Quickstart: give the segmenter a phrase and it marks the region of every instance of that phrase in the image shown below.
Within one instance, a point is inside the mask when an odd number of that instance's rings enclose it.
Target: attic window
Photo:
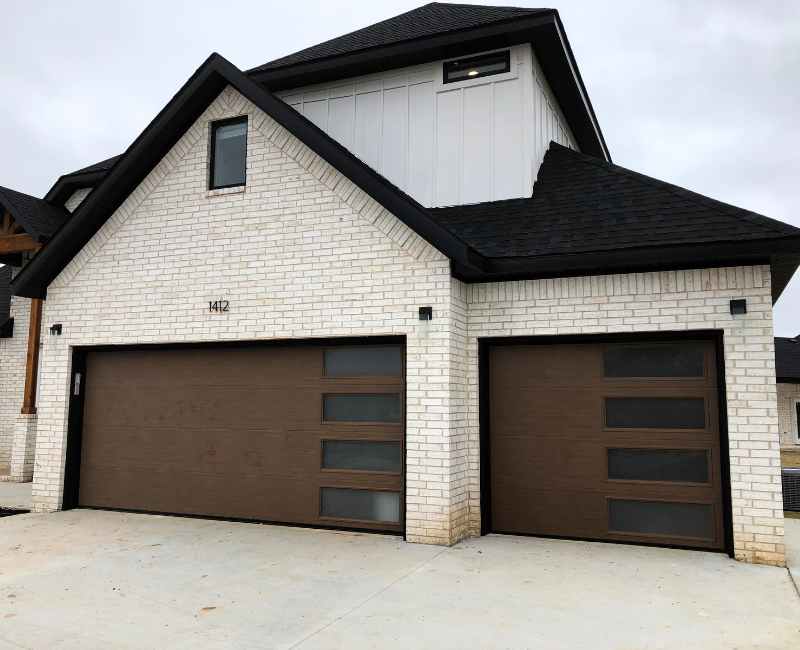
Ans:
[[[214,123],[212,126],[210,190],[245,185],[247,117]]]
[[[444,65],[444,77],[443,81],[445,84],[510,72],[510,50],[487,55],[447,62]]]

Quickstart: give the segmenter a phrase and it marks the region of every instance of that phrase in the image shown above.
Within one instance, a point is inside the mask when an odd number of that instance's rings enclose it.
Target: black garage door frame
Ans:
[[[285,339],[254,341],[232,341],[180,343],[127,344],[73,347],[70,384],[67,439],[62,510],[81,509],[99,509],[79,505],[79,492],[84,414],[84,403],[88,354],[92,352],[104,351],[205,350],[280,347],[368,346],[373,345],[403,345],[405,360],[406,335],[306,339]],[[152,512],[151,514],[164,514],[177,517],[272,524],[286,526],[398,535],[397,532],[347,527],[301,524],[189,514]],[[406,409],[403,407],[403,458],[405,462],[407,440]],[[407,479],[405,465],[403,471],[403,486],[404,500],[407,493]],[[406,517],[403,521],[402,538],[406,540]],[[404,396],[407,390],[407,374],[404,368]]]
[[[584,334],[478,338],[479,379],[478,383],[479,401],[479,443],[481,534],[485,535],[494,532],[492,528],[491,494],[489,370],[489,357],[491,348],[497,346],[587,344],[614,343],[668,342],[690,340],[709,340],[715,342],[718,400],[723,511],[724,547],[722,551],[734,558],[729,446],[723,332],[719,330],[693,330],[681,332],[651,332],[608,334]],[[665,544],[600,540],[587,540],[610,543],[686,549],[691,547]],[[714,552],[713,549],[701,548],[697,550]]]

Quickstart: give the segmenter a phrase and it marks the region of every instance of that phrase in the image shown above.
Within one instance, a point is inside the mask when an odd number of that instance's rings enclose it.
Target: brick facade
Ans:
[[[779,480],[778,431],[768,266],[472,285],[452,279],[448,260],[329,165],[230,88],[217,99],[51,285],[44,311],[44,328],[58,321],[64,328],[57,349],[44,348],[33,500],[35,511],[59,509],[63,487],[71,345],[282,339],[399,334],[407,336],[407,534],[409,541],[448,545],[480,531],[477,401],[477,338],[489,336],[708,329],[724,329],[733,481],[734,526],[737,558],[781,565],[784,561],[782,506]],[[248,114],[247,187],[207,192],[210,120]],[[734,318],[726,309],[730,297],[747,297],[748,315]],[[419,306],[434,307],[429,334],[422,330],[417,313]],[[222,315],[208,313],[208,300],[228,299],[231,310]]]
[[[23,400],[31,303],[29,299],[12,296],[10,314],[14,319],[14,332],[12,338],[0,338],[0,468],[9,468],[11,460],[13,435],[17,419],[21,411]]]
[[[777,388],[778,410],[778,416],[780,436],[780,446],[787,447],[797,448],[798,443],[795,430],[796,425],[794,420],[796,411],[795,402],[800,399],[800,383],[778,383]]]

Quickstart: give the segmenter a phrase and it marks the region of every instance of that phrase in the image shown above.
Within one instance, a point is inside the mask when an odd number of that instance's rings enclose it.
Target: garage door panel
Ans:
[[[397,498],[403,509],[404,377],[325,377],[322,346],[274,348],[123,351],[100,351],[88,353],[79,494],[79,505],[87,506],[388,530],[402,530],[402,517],[397,516]],[[323,422],[323,396],[328,393],[349,395],[396,395],[396,423],[354,422]],[[374,522],[344,518],[336,521],[321,516],[320,492],[325,486],[337,489],[346,515],[349,494],[364,496],[385,490],[396,495],[376,511],[385,515],[387,503],[396,510],[391,521]],[[376,454],[371,446],[338,446],[337,469],[322,469],[322,453],[324,440],[397,443],[389,458]],[[392,471],[378,471],[368,463],[389,463]],[[354,499],[363,516],[365,499]]]
[[[634,540],[719,548],[723,545],[722,520],[722,491],[714,345],[707,342],[641,344],[614,343],[615,353],[623,362],[611,370],[619,374],[666,372],[687,367],[694,377],[605,377],[603,345],[583,344],[491,347],[489,357],[491,500],[492,529],[499,531],[598,539]],[[679,539],[663,530],[683,530],[677,518],[686,517],[688,529],[694,516],[695,529],[709,511],[714,519],[704,530],[713,530],[712,539]],[[608,500],[625,502],[615,510],[618,517],[641,517],[641,522],[626,525],[663,533],[638,533],[609,529]],[[659,361],[654,369],[640,362],[649,357]],[[609,466],[609,450],[616,450],[613,465]],[[636,499],[647,501],[644,505],[627,504]],[[712,504],[694,508],[692,503]],[[665,502],[678,505],[647,505]],[[677,358],[689,348],[690,354]]]

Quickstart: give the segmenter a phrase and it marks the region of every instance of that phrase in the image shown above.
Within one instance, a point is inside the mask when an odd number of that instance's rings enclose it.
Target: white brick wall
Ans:
[[[795,401],[800,399],[800,384],[788,383],[777,383],[778,415],[781,446],[797,448],[798,443],[794,431]]]
[[[92,188],[82,188],[75,191],[65,203],[64,206],[69,212],[73,212],[82,202],[90,192]]]
[[[447,544],[479,531],[477,395],[477,338],[485,336],[707,328],[725,329],[737,555],[743,559],[779,564],[784,560],[782,516],[778,478],[778,443],[768,270],[764,267],[465,286],[451,278],[447,259],[230,88],[221,95],[48,289],[43,326],[58,322],[65,327],[57,350],[44,346],[33,504],[38,512],[59,508],[62,496],[71,345],[278,339],[393,334],[407,335],[407,533],[410,541]],[[247,188],[207,192],[209,120],[249,114]],[[729,297],[747,297],[749,314],[736,321],[726,312]],[[421,335],[417,307],[430,305],[435,313],[427,338]],[[208,313],[207,302],[221,297],[230,301],[230,311],[221,316]]]
[[[31,300],[12,295],[10,315],[15,319],[13,338],[0,338],[0,467],[10,466],[13,433],[17,418],[21,411],[23,400]]]

